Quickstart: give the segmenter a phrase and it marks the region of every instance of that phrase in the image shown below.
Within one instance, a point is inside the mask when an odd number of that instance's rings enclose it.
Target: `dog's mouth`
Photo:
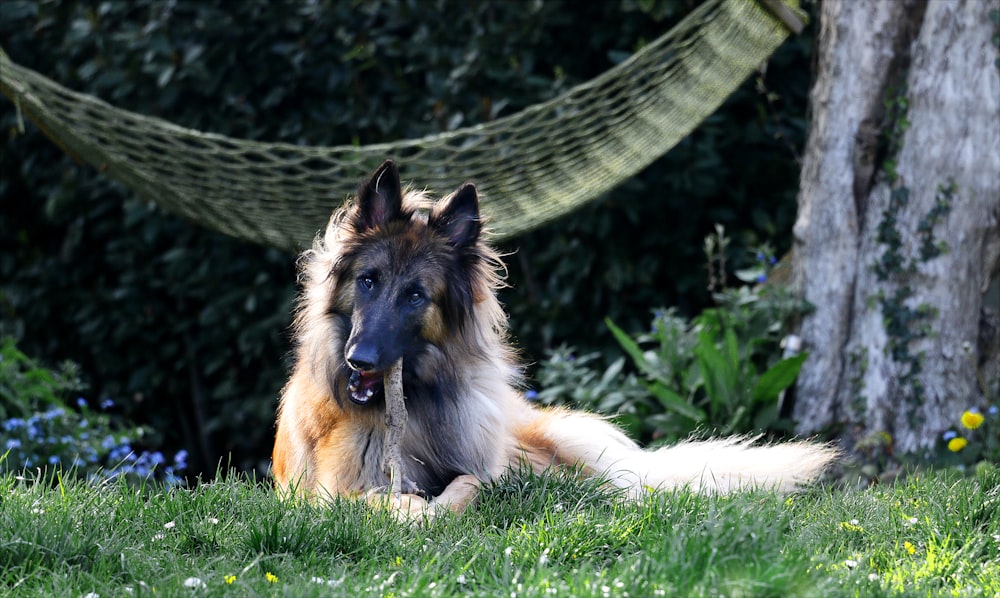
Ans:
[[[379,372],[363,372],[356,370],[352,370],[347,387],[350,399],[357,404],[363,405],[368,404],[382,397],[384,392],[383,373]]]

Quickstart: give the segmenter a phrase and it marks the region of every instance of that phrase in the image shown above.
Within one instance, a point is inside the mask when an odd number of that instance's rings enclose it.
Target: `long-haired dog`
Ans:
[[[476,186],[468,183],[434,204],[423,193],[401,188],[397,166],[388,160],[361,184],[355,200],[333,214],[324,234],[300,259],[302,293],[294,327],[296,362],[281,396],[272,471],[280,491],[311,496],[351,495],[386,500],[406,514],[433,514],[438,507],[463,510],[483,482],[497,478],[509,468],[526,465],[538,471],[555,466],[572,466],[586,475],[600,476],[635,497],[653,489],[682,487],[721,492],[751,486],[791,489],[816,477],[837,453],[830,447],[801,441],[760,447],[742,438],[687,443],[645,452],[613,425],[596,415],[556,408],[540,408],[528,402],[519,389],[521,371],[506,340],[506,317],[495,295],[503,265],[497,253],[483,241]],[[390,484],[381,466],[386,432],[384,374],[400,357],[408,422],[401,443],[403,476],[410,484],[399,497],[378,496]]]

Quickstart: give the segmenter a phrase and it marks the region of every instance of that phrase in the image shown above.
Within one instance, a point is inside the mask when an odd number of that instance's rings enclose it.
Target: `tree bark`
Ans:
[[[800,334],[810,355],[799,376],[794,411],[799,433],[839,432],[847,449],[872,434],[888,433],[897,452],[916,453],[931,449],[965,409],[993,400],[978,382],[977,367],[996,372],[998,351],[995,331],[978,343],[986,291],[1000,264],[1000,78],[994,26],[988,14],[998,3],[985,0],[825,0],[821,7],[816,80],[811,93],[812,122],[803,164],[795,237],[793,283],[798,292],[817,309],[802,322]]]

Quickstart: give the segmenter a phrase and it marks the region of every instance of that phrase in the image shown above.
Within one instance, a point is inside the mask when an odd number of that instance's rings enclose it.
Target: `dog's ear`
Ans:
[[[402,192],[398,168],[395,162],[391,160],[385,160],[373,173],[368,180],[362,183],[357,194],[357,212],[355,218],[355,226],[360,231],[378,228],[401,216]]]
[[[467,182],[443,202],[443,206],[435,209],[430,218],[429,223],[431,227],[446,237],[451,245],[460,248],[470,247],[476,243],[479,237],[482,226],[479,211],[479,197],[475,185]]]

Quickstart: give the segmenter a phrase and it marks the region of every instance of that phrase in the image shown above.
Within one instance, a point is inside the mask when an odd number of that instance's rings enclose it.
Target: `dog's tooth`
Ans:
[[[372,388],[370,388],[366,390],[365,394],[366,398],[370,398],[373,396],[373,392],[374,393]]]

